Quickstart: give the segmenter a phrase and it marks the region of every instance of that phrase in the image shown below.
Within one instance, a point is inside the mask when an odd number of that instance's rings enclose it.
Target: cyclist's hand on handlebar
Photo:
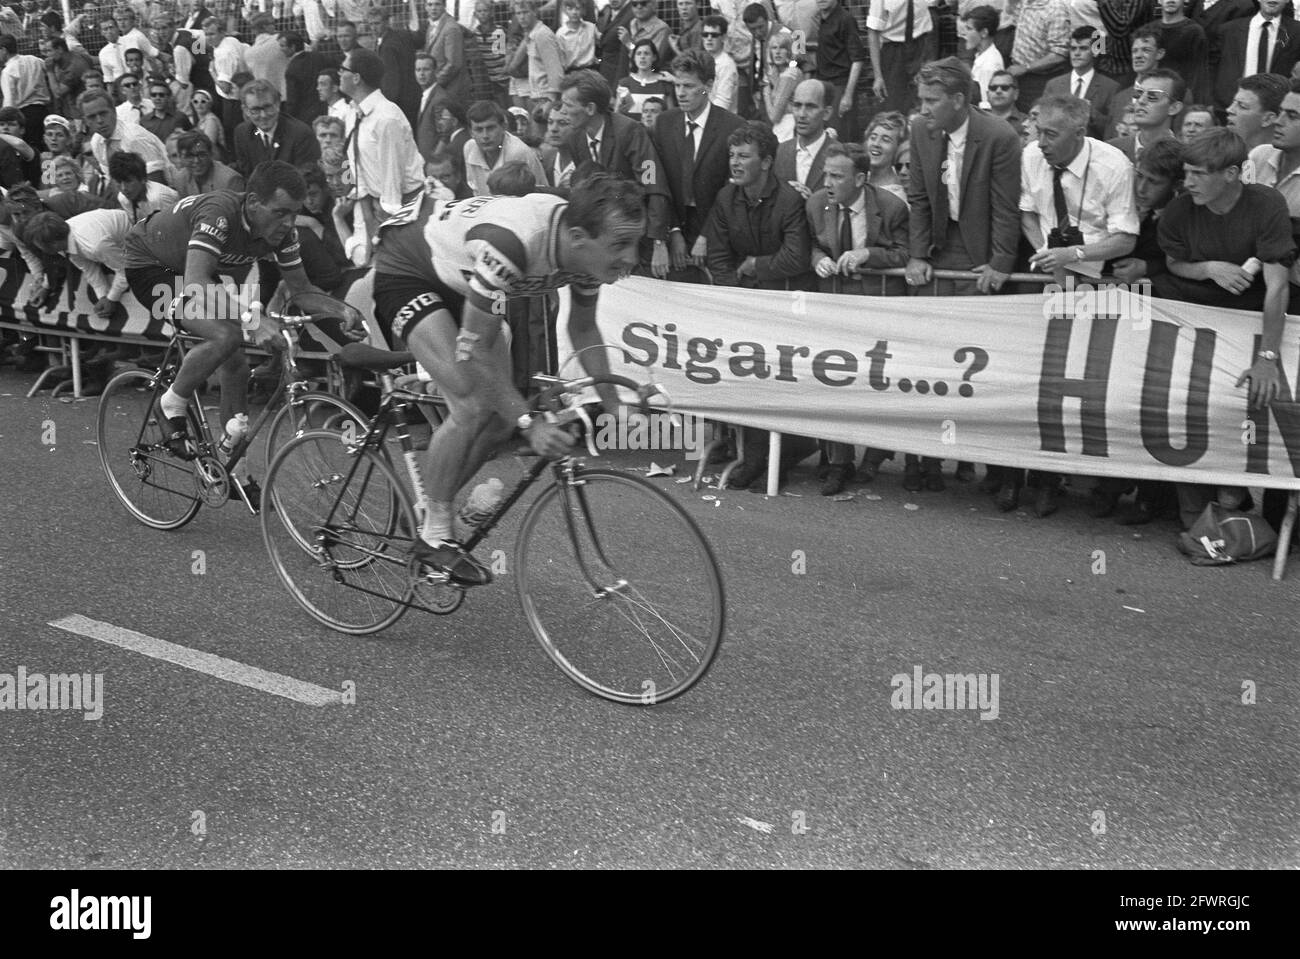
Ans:
[[[571,454],[575,440],[574,436],[568,431],[539,417],[535,417],[524,436],[534,451],[540,456],[550,459],[557,459]]]
[[[282,328],[279,322],[273,319],[263,311],[259,311],[258,322],[249,331],[253,344],[259,348],[266,350],[281,351],[286,347],[282,334]]]

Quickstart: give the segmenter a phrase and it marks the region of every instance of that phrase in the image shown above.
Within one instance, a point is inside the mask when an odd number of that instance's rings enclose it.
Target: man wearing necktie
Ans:
[[[917,100],[912,81],[922,64],[935,55],[935,34],[927,0],[871,0],[867,20],[869,49],[874,72],[873,93],[883,100],[880,110],[909,113]]]
[[[1219,39],[1220,61],[1215,72],[1214,99],[1217,106],[1224,109],[1231,103],[1239,82],[1244,76],[1269,73],[1287,77],[1300,59],[1300,23],[1283,13],[1287,0],[1259,0],[1256,15],[1231,20],[1222,26]]]
[[[1106,261],[1128,256],[1135,247],[1140,228],[1134,196],[1132,164],[1118,148],[1086,136],[1090,112],[1086,104],[1072,97],[1046,96],[1039,102],[1039,140],[1025,148],[1022,164],[1020,205],[1025,238],[1036,252],[1030,259],[1030,268],[1053,275],[1056,283],[1063,283],[1067,270],[1095,280]],[[1033,509],[1042,518],[1056,511],[1059,477],[1053,473],[1030,471],[1027,486],[1035,490]],[[1006,470],[998,497],[998,507],[1006,512],[1016,507],[1022,482],[1020,470]]]
[[[264,80],[253,80],[241,88],[241,100],[245,122],[238,125],[235,131],[235,168],[247,178],[258,164],[270,160],[281,160],[296,166],[320,160],[320,146],[310,126],[281,111],[281,98],[278,88]]]
[[[862,270],[904,267],[908,258],[908,210],[904,201],[869,184],[870,160],[860,145],[835,143],[827,147],[824,163],[824,187],[811,195],[805,205],[812,238],[811,265],[821,292],[863,295],[902,295],[906,289],[900,277],[882,278],[862,275]],[[829,496],[841,493],[854,474],[853,447],[849,444],[820,440],[824,459],[821,494]],[[884,451],[869,450],[866,457],[883,460],[888,454]]]
[[[1072,31],[1070,42],[1070,54],[1071,72],[1051,79],[1046,84],[1045,95],[1069,95],[1089,102],[1091,109],[1088,135],[1100,139],[1107,138],[1111,125],[1111,114],[1119,106],[1128,107],[1127,101],[1122,102],[1119,85],[1112,79],[1098,72],[1095,66],[1094,45],[1099,39],[1096,29],[1086,25]]]

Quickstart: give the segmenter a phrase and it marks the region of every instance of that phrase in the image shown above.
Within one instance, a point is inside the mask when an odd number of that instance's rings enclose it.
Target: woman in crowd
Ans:
[[[195,89],[191,97],[191,117],[194,129],[204,133],[213,144],[216,158],[224,162],[228,156],[225,141],[223,124],[214,112],[212,94],[207,90]]]
[[[764,110],[779,142],[786,142],[795,136],[794,121],[789,104],[795,88],[805,75],[793,56],[793,37],[789,32],[773,36],[769,42],[769,53],[772,69],[767,71],[762,92]]]
[[[877,114],[871,121],[862,144],[869,158],[871,169],[869,182],[878,189],[885,190],[907,203],[906,185],[900,176],[897,166],[906,144],[907,130],[906,120],[901,113],[890,111]]]
[[[73,157],[66,155],[58,155],[50,163],[44,180],[51,188],[41,191],[42,200],[59,193],[74,193],[88,190],[81,180],[81,168]]]
[[[639,119],[644,101],[651,96],[659,97],[671,106],[674,90],[673,77],[659,70],[659,50],[651,39],[643,39],[636,43],[632,51],[633,72],[618,81],[618,105],[621,112]]]

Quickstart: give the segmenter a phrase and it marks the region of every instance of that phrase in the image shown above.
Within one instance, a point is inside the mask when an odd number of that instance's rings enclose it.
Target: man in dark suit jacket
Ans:
[[[827,134],[826,125],[834,111],[836,92],[834,86],[823,80],[810,79],[799,82],[791,97],[790,109],[795,121],[795,138],[778,145],[774,167],[774,173],[778,180],[791,186],[806,199],[824,186],[824,161],[827,148],[832,141]],[[802,178],[799,174],[800,166],[806,166]]]
[[[930,283],[935,269],[969,271],[972,280],[937,280],[934,288],[936,295],[963,295],[998,292],[1014,268],[1020,237],[1020,138],[1010,124],[972,109],[968,97],[970,70],[963,62],[951,57],[925,64],[918,78],[921,116],[911,126],[911,174],[908,187],[910,210],[910,255],[905,278],[913,287]],[[909,490],[944,489],[938,460],[922,459],[919,472],[914,458],[908,458],[903,485]],[[973,478],[973,465],[959,463],[957,479]],[[955,166],[961,171],[956,183],[949,183],[945,172]],[[990,471],[987,487],[1001,479]]]
[[[655,242],[651,270],[658,277],[666,276],[670,267],[674,270],[684,269],[688,262],[703,266],[705,259],[704,243],[699,243],[704,224],[714,200],[729,178],[728,137],[745,123],[736,115],[710,104],[709,97],[715,73],[713,58],[702,51],[691,50],[680,55],[672,64],[680,109],[665,112],[657,118],[652,138],[661,163],[670,198],[668,213],[668,241],[665,247]]]
[[[668,192],[658,154],[645,127],[639,122],[610,110],[612,92],[602,75],[593,70],[579,70],[564,76],[560,82],[561,108],[569,118],[571,129],[564,142],[569,155],[578,164],[590,158],[604,169],[641,184],[646,195],[647,213],[646,237],[656,246],[666,244],[668,228]]]
[[[253,80],[241,89],[241,100],[246,121],[236,127],[234,137],[235,169],[246,178],[258,164],[270,160],[281,160],[297,166],[318,161],[321,155],[320,147],[311,127],[281,111],[280,93],[275,86],[264,80]]]
[[[381,92],[402,110],[414,126],[416,121],[420,90],[414,77],[414,62],[416,51],[422,47],[422,36],[405,29],[390,26],[391,18],[387,18],[382,7],[377,6],[371,8],[367,16],[376,39],[376,51],[384,62],[385,68]],[[398,19],[405,19],[401,13],[392,15]]]
[[[1221,30],[1220,58],[1214,84],[1214,98],[1216,106],[1225,109],[1235,95],[1239,80],[1244,76],[1259,73],[1271,73],[1288,76],[1300,57],[1300,24],[1294,19],[1280,15],[1288,0],[1259,0],[1259,11],[1254,17],[1234,19],[1225,24]],[[1258,59],[1253,63],[1247,63],[1247,49],[1253,35],[1258,36],[1267,21],[1272,50],[1265,66],[1261,66]]]
[[[415,55],[413,72],[418,88],[416,118],[413,125],[417,148],[427,161],[431,158],[440,139],[437,120],[444,98],[439,96],[439,88],[435,85],[436,63],[432,55],[426,52],[420,52]]]
[[[599,13],[596,22],[598,32],[596,47],[600,62],[600,72],[612,89],[623,75],[619,71],[626,55],[625,45],[619,34],[620,28],[627,29],[632,19],[633,13],[631,0],[613,0]]]
[[[1045,95],[1075,96],[1087,100],[1092,108],[1087,135],[1097,139],[1107,139],[1112,123],[1111,115],[1120,93],[1119,84],[1095,70],[1093,46],[1097,30],[1085,24],[1072,32],[1070,44],[1071,72],[1048,80],[1045,89]]]

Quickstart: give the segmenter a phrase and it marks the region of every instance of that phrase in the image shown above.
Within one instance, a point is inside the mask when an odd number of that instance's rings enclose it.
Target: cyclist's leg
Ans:
[[[220,407],[221,421],[224,425],[236,413],[248,414],[248,388],[251,372],[246,353],[237,345],[234,353],[221,364],[217,371],[221,389]],[[235,328],[239,333],[239,344],[243,343],[242,332]]]

